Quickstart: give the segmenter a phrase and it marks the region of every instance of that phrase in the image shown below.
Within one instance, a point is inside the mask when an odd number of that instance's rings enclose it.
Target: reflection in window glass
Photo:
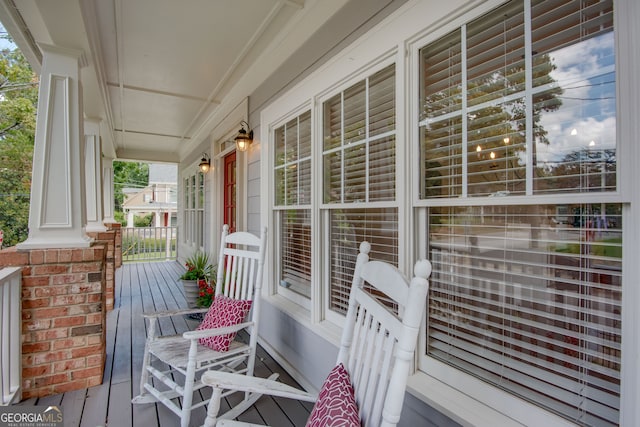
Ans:
[[[620,377],[622,242],[621,204],[585,204],[574,205],[454,207],[429,208],[429,255],[432,265],[429,312],[428,354],[473,375],[586,425],[615,425],[618,415]]]
[[[615,64],[612,1],[570,1],[552,0],[531,2],[531,61],[526,60],[527,44],[524,2],[515,0],[464,26],[465,33],[458,29],[421,49],[421,199],[469,196],[521,195],[530,194],[603,192],[616,190],[616,125]],[[464,69],[467,79],[460,78]],[[462,51],[467,60],[462,62]]]
[[[619,424],[622,248],[622,205],[601,203],[596,192],[616,191],[616,88],[613,23],[613,1],[513,0],[421,48],[421,92],[420,141],[421,199],[456,198],[456,206],[431,206],[418,208],[428,219],[428,250],[432,265],[426,354],[582,425],[615,425]],[[581,193],[584,203],[546,205],[507,196],[533,196],[561,193]],[[490,206],[473,206],[476,197],[494,197]]]
[[[330,269],[330,309],[343,314],[347,311],[350,290],[360,243],[367,240],[371,245],[370,259],[380,260],[394,265],[398,265],[398,214],[396,208],[388,208],[376,209],[367,208],[363,209],[336,209],[331,211],[330,224],[330,256],[331,260]]]
[[[612,2],[586,2],[583,9],[560,2],[536,1],[532,9],[532,30],[534,90],[533,109],[537,113],[534,132],[534,189],[534,193],[609,191],[616,191],[616,104],[614,40]],[[549,25],[563,31],[563,37],[549,37]]]
[[[311,298],[311,291],[310,287],[311,279],[311,211],[308,209],[288,209],[277,212],[280,218],[280,231],[281,239],[280,244],[281,262],[281,269],[279,285],[289,289],[294,292],[307,298]]]

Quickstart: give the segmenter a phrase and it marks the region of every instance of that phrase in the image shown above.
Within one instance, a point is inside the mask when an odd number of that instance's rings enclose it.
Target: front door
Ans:
[[[230,233],[236,231],[236,153],[235,151],[224,157],[224,171],[223,192],[224,196],[223,205],[223,214],[224,224],[228,224]]]

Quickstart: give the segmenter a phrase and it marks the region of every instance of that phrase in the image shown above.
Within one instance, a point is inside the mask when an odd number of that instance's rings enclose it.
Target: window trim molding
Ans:
[[[265,220],[268,228],[272,230],[268,238],[267,247],[267,254],[277,254],[280,242],[279,234],[280,230],[276,213],[286,207],[275,208],[274,180],[275,162],[274,150],[275,131],[291,120],[310,110],[311,130],[311,147],[315,142],[315,136],[313,130],[315,126],[313,104],[309,99],[288,110],[278,111],[272,116],[265,118],[265,113],[269,110],[263,110],[260,119],[261,160],[260,164],[261,182],[261,212],[266,213]],[[317,257],[312,257],[311,274],[311,297],[307,299],[279,286],[276,280],[278,269],[275,264],[275,260],[265,262],[265,272],[268,286],[263,286],[262,295],[280,309],[299,321],[313,316],[314,310],[313,303],[315,282],[314,275],[317,268]],[[313,233],[314,222],[313,211],[314,195],[311,205],[295,205],[296,208],[311,208],[312,216],[311,237],[312,245],[311,249],[313,254],[315,249],[315,241]],[[314,192],[315,172],[312,158],[311,165],[311,183],[312,195]]]

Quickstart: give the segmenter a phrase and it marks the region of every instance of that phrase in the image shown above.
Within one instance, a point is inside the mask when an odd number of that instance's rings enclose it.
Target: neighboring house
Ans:
[[[152,213],[153,217],[151,226],[162,227],[177,225],[177,167],[173,165],[149,164],[149,185],[142,189],[128,188],[124,188],[125,199],[122,206],[124,212],[127,218],[127,227],[131,228],[134,227],[134,217],[142,217]]]
[[[409,277],[416,259],[429,258],[433,265],[428,306],[400,425],[640,426],[640,283],[640,167],[640,95],[639,2],[635,0],[477,0],[337,1],[311,0],[224,2],[224,7],[245,9],[229,16],[213,2],[116,2],[91,0],[50,2],[0,0],[0,18],[22,14],[8,29],[36,69],[43,72],[41,97],[55,97],[82,72],[90,95],[83,103],[108,131],[97,132],[108,142],[105,157],[178,163],[179,259],[201,248],[216,254],[222,224],[256,233],[269,229],[260,336],[262,345],[306,388],[318,388],[335,360],[358,243],[371,241],[373,258],[392,262]],[[34,191],[39,196],[64,191],[69,201],[83,200],[76,187],[60,185],[43,165],[58,164],[60,150],[44,150],[55,138],[36,137]],[[39,218],[48,197],[33,197],[31,236],[21,250],[46,245],[71,244]],[[253,131],[254,140],[247,151],[237,150],[233,141],[241,127]],[[63,231],[83,245],[80,219]],[[71,176],[80,172],[75,156],[65,171]],[[64,108],[62,101],[41,103],[42,108]],[[212,167],[206,174],[197,168],[203,157]],[[37,129],[45,128],[45,117],[61,117],[41,112]],[[214,57],[221,44],[228,55]],[[231,68],[218,67],[226,57]],[[246,36],[251,44],[234,43]],[[167,109],[166,117],[151,116]]]

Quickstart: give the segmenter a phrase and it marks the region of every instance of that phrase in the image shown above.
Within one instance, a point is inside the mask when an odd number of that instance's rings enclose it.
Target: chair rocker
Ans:
[[[318,396],[297,389],[277,381],[216,371],[205,372],[202,379],[203,383],[214,388],[204,426],[242,426],[253,425],[226,419],[220,419],[217,414],[224,390],[235,389],[239,391],[296,399],[315,403],[307,425],[322,426],[331,421],[332,425],[351,425],[372,427],[385,426],[394,426],[399,422],[408,377],[414,360],[418,332],[424,315],[429,284],[427,280],[431,272],[431,264],[427,260],[418,261],[414,268],[414,278],[409,283],[395,267],[379,261],[369,261],[370,244],[363,241],[358,254],[343,333],[336,366],[323,385]],[[335,414],[355,414],[356,420],[346,423],[335,420]],[[389,299],[383,302],[375,296],[385,294]],[[334,372],[340,372],[341,381],[335,381]],[[353,404],[346,409],[344,403],[352,400]],[[323,420],[322,413],[329,418]]]
[[[259,238],[248,232],[228,233],[228,226],[224,225],[220,246],[214,302],[212,308],[219,300],[233,305],[239,303],[246,307],[250,303],[250,310],[244,319],[230,326],[203,329],[212,311],[207,308],[150,313],[142,315],[150,322],[144,353],[139,395],[133,399],[131,403],[162,403],[181,418],[181,427],[188,427],[192,410],[208,404],[207,399],[193,404],[193,394],[204,386],[200,380],[203,372],[213,369],[253,377],[256,353],[261,283],[265,255],[266,227]],[[163,317],[209,312],[197,330],[171,336],[156,336],[156,327],[159,319]],[[215,339],[234,333],[246,328],[249,337],[246,343],[234,338],[227,351],[219,351],[202,344],[201,339]],[[259,395],[245,395],[245,400],[230,411],[229,417],[234,417],[252,405]],[[227,391],[225,396],[235,391]]]

